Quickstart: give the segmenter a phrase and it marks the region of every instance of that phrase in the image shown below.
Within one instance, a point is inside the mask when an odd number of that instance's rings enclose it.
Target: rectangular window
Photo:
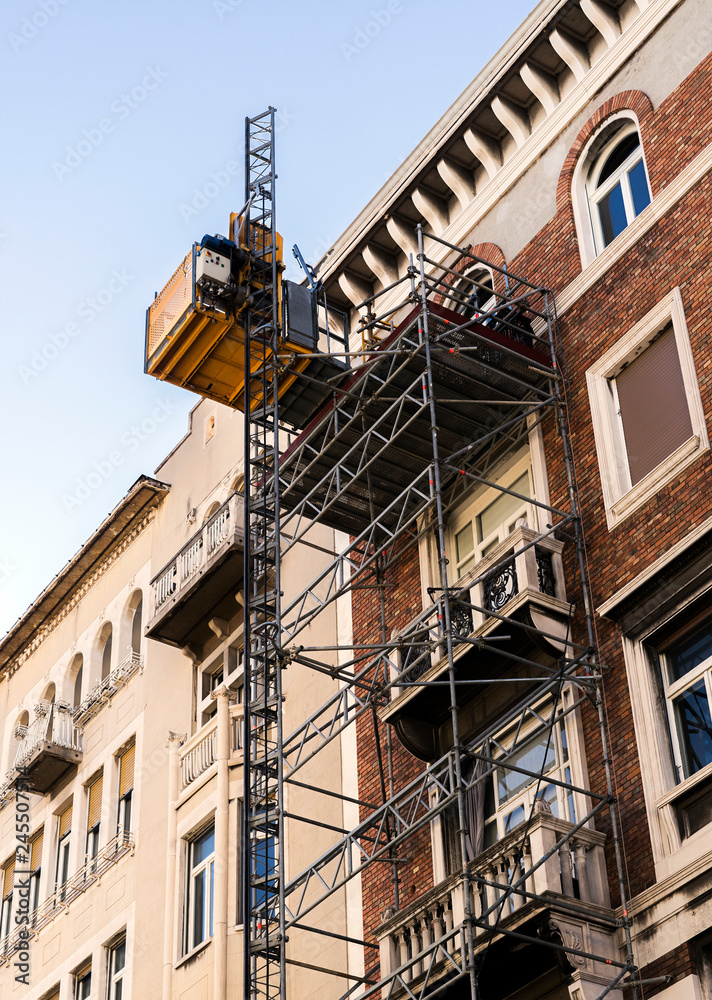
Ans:
[[[74,975],[74,1000],[89,1000],[91,993],[91,960],[80,968]]]
[[[69,858],[71,834],[72,812],[72,806],[71,802],[59,816],[58,845],[56,875],[56,884],[59,889],[66,884],[69,876]]]
[[[135,744],[134,742],[119,754],[119,793],[118,816],[118,834],[127,834],[131,831],[132,809],[132,796],[134,784]]]
[[[86,859],[93,859],[98,852],[103,789],[103,771],[92,779],[88,787],[87,835],[86,848]]]
[[[211,826],[188,843],[188,873],[185,951],[189,952],[213,935],[214,856],[215,844],[214,826]]]
[[[43,827],[32,836],[30,843],[30,912],[34,913],[39,905],[39,901],[42,855],[44,843],[44,829]]]
[[[503,759],[475,793],[473,788],[467,807],[469,824],[468,841],[469,861],[530,819],[536,800],[545,802],[552,815],[573,823],[577,821],[573,793],[564,786],[553,784],[551,779],[569,784],[573,783],[565,719],[559,714],[552,720],[553,704],[549,702],[532,711],[530,721],[495,736],[482,750],[486,756]],[[453,874],[460,866],[460,858],[457,805],[446,809],[444,827],[444,849],[447,874]],[[482,771],[477,773],[484,773],[486,766],[481,764]]]
[[[623,431],[630,482],[633,487],[692,436],[692,427],[672,323],[669,323],[654,341],[614,379]]]
[[[458,580],[479,561],[487,556],[514,531],[520,521],[525,521],[533,528],[536,516],[533,505],[526,499],[532,497],[532,480],[528,457],[521,460],[502,477],[502,487],[510,492],[490,488],[480,494],[463,509],[453,515],[449,529],[451,552],[455,567],[454,577]]]
[[[15,869],[16,859],[14,855],[8,859],[2,869],[2,905],[0,917],[0,938],[5,938],[11,932],[12,928],[13,894]]]
[[[712,763],[712,715],[710,707],[712,703],[712,617],[664,650],[662,658],[663,681],[673,741],[674,756],[679,781],[689,778]]]
[[[126,957],[126,939],[124,937],[109,948],[108,957],[108,968],[107,972],[108,988],[107,995],[109,1000],[122,1000],[123,994],[123,987]]]
[[[701,451],[710,448],[680,291],[676,288],[607,351],[586,373],[595,439],[608,527],[613,527],[648,500],[663,486],[674,479]]]

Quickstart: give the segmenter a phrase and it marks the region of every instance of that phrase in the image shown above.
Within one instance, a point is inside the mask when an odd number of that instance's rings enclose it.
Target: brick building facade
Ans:
[[[433,257],[446,268],[435,301],[490,325],[519,275],[556,294],[558,373],[564,376],[562,409],[573,461],[566,465],[555,407],[490,463],[488,476],[469,474],[469,489],[451,485],[443,494],[448,584],[456,598],[491,570],[497,541],[503,554],[493,571],[503,573],[508,516],[540,520],[544,510],[515,511],[511,489],[555,510],[570,510],[570,472],[585,543],[579,565],[570,527],[561,530],[563,578],[573,606],[566,635],[586,645],[586,598],[579,589],[584,568],[600,681],[601,719],[590,696],[566,716],[564,761],[577,758],[575,780],[553,762],[553,715],[548,720],[549,741],[537,756],[534,724],[511,774],[506,769],[506,728],[490,759],[491,800],[480,807],[501,843],[520,840],[510,857],[484,842],[491,880],[506,889],[527,866],[528,837],[542,812],[576,823],[581,813],[564,802],[583,777],[590,791],[606,797],[608,757],[614,807],[587,819],[585,827],[603,835],[608,892],[582,917],[581,866],[597,851],[593,841],[558,855],[559,873],[571,865],[579,924],[560,927],[558,941],[591,954],[546,957],[528,935],[547,936],[542,921],[534,931],[518,916],[528,907],[556,924],[546,893],[500,904],[495,931],[475,939],[474,978],[462,976],[446,933],[459,922],[452,889],[464,866],[452,844],[458,827],[444,811],[400,841],[398,848],[362,873],[365,936],[381,941],[380,975],[389,988],[467,996],[474,980],[481,995],[621,995],[709,997],[712,920],[710,897],[712,634],[712,522],[710,518],[711,322],[707,302],[712,114],[711,36],[702,3],[541,3],[523,26],[354,223],[329,259],[324,279],[332,298],[369,328],[375,312],[397,305],[389,285],[417,266],[416,222],[449,244]],[[436,535],[422,517],[384,559],[369,588],[354,590],[354,641],[384,645],[390,673],[401,671],[404,685],[386,690],[378,724],[366,714],[358,720],[359,797],[369,804],[396,795],[449,750],[452,728],[436,699],[444,677],[433,640],[411,624],[438,596]],[[457,708],[467,768],[483,733],[496,730],[497,708],[476,708],[489,694],[467,686],[475,671],[496,674],[490,651],[470,641],[469,651],[456,654]],[[447,293],[469,272],[496,298],[459,304]],[[633,966],[613,988],[597,961],[620,961],[628,948],[621,925],[629,919]],[[487,875],[475,857],[468,874],[486,899]],[[515,590],[496,612],[520,621]],[[592,928],[600,916],[612,932],[596,950]],[[546,661],[510,637],[512,650],[530,663]],[[519,704],[537,708],[537,689],[522,686]],[[544,452],[545,485],[537,481],[535,449]],[[477,920],[477,908],[463,903],[459,918]],[[417,639],[422,668],[408,671]],[[561,776],[561,784],[542,792],[547,775]],[[444,936],[439,963],[430,959],[439,935]],[[405,318],[405,308],[390,314],[393,326]],[[488,634],[476,620],[470,636]],[[483,610],[469,597],[471,614]]]

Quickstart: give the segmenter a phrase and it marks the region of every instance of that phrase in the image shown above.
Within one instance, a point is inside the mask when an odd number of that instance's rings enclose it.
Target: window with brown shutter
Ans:
[[[72,804],[70,803],[68,807],[59,815],[59,837],[60,839],[70,832],[72,819]]]
[[[103,771],[89,784],[89,796],[87,826],[88,831],[92,830],[100,821],[101,813],[103,786]]]
[[[118,816],[118,828],[125,835],[129,833],[131,828],[132,795],[134,783],[135,743],[131,743],[119,756],[119,793]]]
[[[693,431],[674,331],[671,322],[656,340],[637,358],[615,377],[615,381],[632,486],[634,486],[692,436]]]
[[[120,798],[127,794],[133,788],[134,780],[135,744],[132,744],[126,748],[120,756],[120,769],[119,792]]]
[[[44,839],[44,828],[42,827],[32,838],[30,844],[30,869],[32,873],[38,871],[41,865]]]
[[[6,863],[3,869],[3,890],[2,895],[4,900],[8,895],[12,893],[14,884],[14,876],[16,860],[14,854]]]

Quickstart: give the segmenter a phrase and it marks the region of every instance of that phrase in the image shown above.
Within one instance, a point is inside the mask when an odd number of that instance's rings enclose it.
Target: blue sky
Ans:
[[[373,0],[5,0],[0,9],[2,109],[0,167],[0,468],[0,635],[7,630],[95,529],[141,473],[150,474],[187,429],[187,413],[198,397],[143,375],[144,311],[193,243],[206,232],[226,232],[229,213],[242,207],[244,185],[242,157],[244,118],[274,106],[279,110],[277,213],[286,248],[296,243],[314,264],[532,9],[534,0]]]

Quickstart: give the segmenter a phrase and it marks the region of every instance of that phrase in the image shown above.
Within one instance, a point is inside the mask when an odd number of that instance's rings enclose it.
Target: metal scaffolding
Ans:
[[[245,470],[246,522],[244,555],[245,741],[243,830],[244,997],[284,998],[285,968],[284,931],[283,793],[282,734],[282,678],[278,647],[281,632],[280,591],[280,527],[279,478],[271,475],[279,460],[277,393],[272,394],[272,383],[280,333],[279,300],[280,291],[275,210],[274,108],[246,122],[245,150],[246,206],[246,232],[250,241],[249,300],[245,342]]]
[[[567,392],[551,292],[418,229],[418,259],[403,277],[360,305],[362,345],[351,373],[328,384],[331,397],[289,446],[280,450],[279,395],[270,391],[279,378],[273,112],[247,122],[247,165],[250,232],[266,234],[253,251],[254,267],[263,269],[264,298],[250,305],[247,365],[255,374],[246,391],[246,480],[250,483],[245,544],[246,727],[244,836],[245,998],[287,997],[286,967],[291,960],[330,979],[334,997],[436,996],[454,988],[476,1000],[483,958],[503,938],[551,949],[564,959],[605,964],[613,973],[598,994],[636,983],[601,690],[576,486],[567,427]],[[401,952],[386,970],[375,961],[375,940],[356,941],[307,919],[331,895],[379,862],[393,870],[392,920],[405,908],[398,895],[398,869],[413,837],[447,815],[455,819],[454,869],[447,886],[462,901],[458,917],[403,932]],[[381,801],[366,802],[358,790],[361,821],[300,872],[284,873],[284,793],[289,784],[332,795],[303,781],[303,768],[350,727],[373,723]],[[532,856],[529,833],[540,816],[535,803],[522,824],[509,860],[483,873],[471,859],[471,800],[505,773],[563,789],[580,803],[573,821],[552,823],[556,834],[544,854]],[[606,812],[624,919],[598,905],[595,919],[612,933],[620,922],[625,940],[623,960],[589,949],[556,931],[544,936],[535,921],[508,919],[541,911],[584,919],[591,913],[583,893],[586,853],[576,845],[575,880],[562,873],[563,892],[539,891],[538,874],[562,863],[594,818]],[[502,559],[455,579],[446,554],[447,517],[473,488],[485,485],[537,509],[537,525],[524,525]],[[557,726],[582,705],[596,706],[605,780],[598,792],[576,785],[569,774],[556,780],[522,762],[520,735],[536,717],[550,746]],[[390,731],[397,703],[425,692],[449,714],[449,747],[435,744],[420,774],[400,788],[393,770]],[[526,444],[532,427],[543,420],[559,440],[566,501],[555,506],[498,484],[494,469]],[[309,646],[307,626],[331,604],[366,588],[375,590],[381,614],[377,636],[327,648]],[[403,627],[392,618],[386,589],[394,571],[427,538],[435,538],[437,576],[429,590],[431,602]],[[281,599],[280,558],[306,538],[315,521],[335,529],[343,543],[307,587],[289,601]],[[337,680],[339,689],[292,733],[281,733],[282,669],[294,661]],[[364,945],[366,976],[313,965],[288,952],[291,929]],[[497,686],[520,693],[506,697],[506,708],[464,741],[459,713],[463,698]],[[557,614],[546,620],[508,609],[524,565]],[[551,551],[566,548],[567,594],[555,598]],[[484,288],[479,267],[494,275],[494,286]],[[387,722],[385,748],[380,743],[378,716]],[[504,725],[516,735],[507,745],[499,736]],[[296,821],[315,824],[317,811]]]

